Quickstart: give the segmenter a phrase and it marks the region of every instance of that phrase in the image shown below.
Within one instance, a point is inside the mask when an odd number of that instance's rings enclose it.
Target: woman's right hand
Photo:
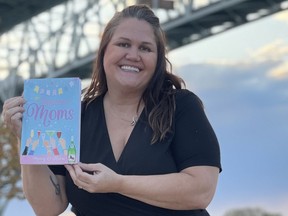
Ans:
[[[23,113],[25,110],[23,107],[23,106],[25,102],[24,98],[21,96],[17,96],[19,97],[15,97],[8,99],[4,102],[2,115],[5,125],[7,125],[13,131],[16,136],[20,139],[21,135],[22,125],[22,119]]]

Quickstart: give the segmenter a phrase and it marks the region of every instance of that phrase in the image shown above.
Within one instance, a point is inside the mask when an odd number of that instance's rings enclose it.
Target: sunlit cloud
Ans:
[[[278,61],[283,59],[283,57],[288,56],[288,45],[285,41],[281,39],[277,39],[271,43],[266,45],[251,53],[251,58],[254,62],[256,60],[257,62],[274,61]]]
[[[274,17],[276,20],[283,21],[287,23],[288,25],[288,10],[285,10],[285,11],[277,13]]]
[[[278,66],[274,68],[269,71],[268,72],[268,76],[276,79],[281,79],[288,78],[288,62],[285,62],[283,63]]]
[[[202,7],[208,5],[210,3],[209,0],[196,0],[193,2],[195,6],[200,7]]]
[[[258,48],[259,49],[251,50],[247,50],[246,55],[245,55],[241,58],[236,59],[226,58],[221,58],[217,57],[209,58],[198,63],[217,66],[221,66],[236,67],[244,69],[246,68],[250,68],[256,65],[256,64],[275,63],[283,62],[288,56],[288,46],[287,42],[280,38],[275,40],[270,43]],[[183,56],[183,60],[185,58],[189,58],[189,56]]]
[[[287,60],[288,54],[288,45],[283,39],[278,39],[268,44],[250,52],[247,57],[240,59],[234,60],[222,58],[218,59],[210,59],[203,62],[205,64],[223,67],[238,68],[244,69],[243,72],[246,69],[252,68],[260,64],[267,64],[267,73],[261,73],[265,76],[267,75],[268,78],[279,79],[284,79],[288,78],[288,64]]]

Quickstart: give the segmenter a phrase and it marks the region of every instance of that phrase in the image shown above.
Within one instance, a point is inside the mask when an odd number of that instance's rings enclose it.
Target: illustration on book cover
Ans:
[[[24,85],[24,92],[23,96],[26,101],[24,106],[25,110],[23,114],[20,156],[20,164],[71,164],[79,162],[80,144],[80,124],[81,102],[81,82],[79,78],[44,78],[42,79],[33,79],[25,80]]]

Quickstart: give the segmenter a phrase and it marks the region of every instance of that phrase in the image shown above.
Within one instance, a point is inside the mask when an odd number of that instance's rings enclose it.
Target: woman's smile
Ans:
[[[123,71],[128,72],[134,72],[139,73],[140,72],[140,68],[134,66],[124,65],[120,67]]]

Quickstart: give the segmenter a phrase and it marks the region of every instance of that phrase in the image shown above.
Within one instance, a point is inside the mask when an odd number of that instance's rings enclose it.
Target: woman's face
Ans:
[[[110,41],[107,46],[104,56],[104,66],[108,88],[108,92],[112,88],[118,91],[130,91],[142,93],[144,91],[153,75],[157,64],[157,46],[153,30],[149,23],[143,20],[139,20],[135,18],[125,18],[116,29]]]

